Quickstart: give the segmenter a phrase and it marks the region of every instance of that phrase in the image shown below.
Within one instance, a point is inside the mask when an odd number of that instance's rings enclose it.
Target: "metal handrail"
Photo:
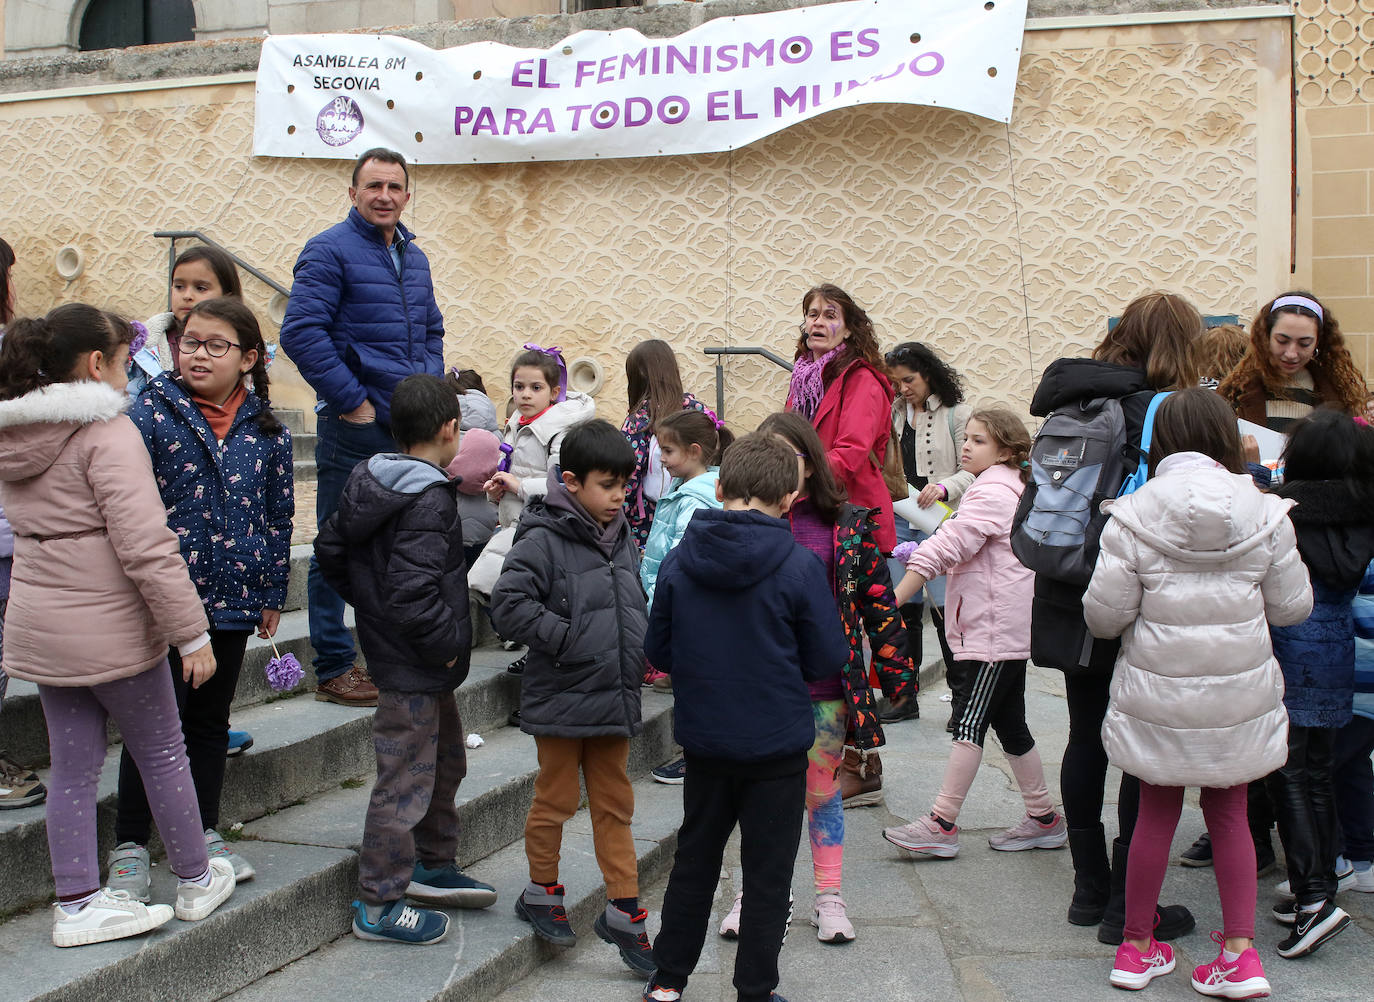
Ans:
[[[176,258],[176,240],[181,239],[194,239],[221,250],[231,258],[237,266],[282,295],[289,298],[290,290],[235,254],[226,247],[199,231],[170,231],[160,230],[153,233],[154,238],[165,238],[170,240],[168,272],[168,310],[172,309],[170,286]]]
[[[716,356],[715,366],[716,382],[716,413],[719,419],[723,421],[725,416],[724,401],[724,367],[720,356],[731,355],[755,355],[764,357],[789,372],[793,370],[793,364],[768,349],[759,347],[716,347],[701,349],[709,356]]]

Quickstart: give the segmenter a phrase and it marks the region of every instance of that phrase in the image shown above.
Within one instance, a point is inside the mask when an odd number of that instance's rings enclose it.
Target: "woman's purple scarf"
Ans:
[[[808,353],[795,361],[791,376],[789,393],[791,400],[792,410],[802,415],[809,421],[813,421],[824,394],[823,372],[827,363],[844,349],[843,342],[816,360]]]

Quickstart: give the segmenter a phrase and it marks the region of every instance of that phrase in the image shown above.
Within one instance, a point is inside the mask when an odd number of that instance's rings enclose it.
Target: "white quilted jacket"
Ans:
[[[1154,785],[1225,788],[1266,776],[1287,759],[1287,715],[1283,705],[1284,680],[1271,648],[1268,626],[1298,624],[1311,613],[1312,593],[1287,512],[1292,503],[1258,491],[1248,476],[1231,474],[1203,456],[1183,452],[1161,462],[1159,474],[1135,494],[1112,503],[1094,575],[1083,601],[1086,623],[1097,638],[1123,637],[1101,735],[1110,760],[1124,771]]]

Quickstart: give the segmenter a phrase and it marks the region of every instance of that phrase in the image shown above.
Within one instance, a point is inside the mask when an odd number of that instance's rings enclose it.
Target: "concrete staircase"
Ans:
[[[554,949],[536,940],[510,909],[526,878],[522,832],[537,766],[533,739],[505,723],[519,699],[519,681],[504,669],[518,655],[499,648],[487,627],[479,631],[470,676],[457,693],[464,730],[484,736],[484,745],[468,752],[468,775],[459,791],[461,865],[499,889],[500,901],[482,912],[457,912],[447,944],[426,951],[358,941],[349,934],[350,903],[357,893],[357,851],[372,778],[371,710],[347,708],[313,699],[304,583],[311,548],[303,544],[292,547],[291,588],[276,641],[280,653],[292,652],[307,669],[307,679],[294,693],[277,694],[267,685],[263,669],[273,650],[265,641],[250,640],[234,703],[233,726],[253,734],[253,749],[227,763],[220,827],[258,871],[215,915],[200,923],[171,922],[148,936],[68,950],[50,946],[52,886],[43,806],[0,812],[0,1002],[24,1000],[303,998],[329,988],[354,992],[371,983],[402,999],[491,999],[529,971]],[[644,690],[644,733],[631,744],[630,772],[636,784],[635,833],[643,882],[656,878],[669,866],[681,812],[680,789],[650,783],[647,771],[672,757],[671,697]],[[605,894],[591,849],[590,822],[585,806],[565,827],[562,878],[569,888],[568,909],[575,927],[586,935]],[[35,686],[14,680],[0,717],[0,745],[14,759],[32,767],[47,762],[46,729]],[[101,857],[111,848],[119,746],[112,742],[101,781],[98,824]],[[298,486],[313,495],[313,436],[297,435]],[[164,865],[154,865],[153,901],[172,901],[175,880]],[[607,964],[624,970],[628,992],[636,980],[607,946]],[[303,507],[298,497],[298,522],[313,528],[313,503]],[[283,416],[297,433],[300,414]]]

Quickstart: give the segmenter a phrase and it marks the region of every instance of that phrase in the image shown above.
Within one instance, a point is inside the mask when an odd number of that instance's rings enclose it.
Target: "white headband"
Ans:
[[[1307,297],[1294,295],[1281,297],[1275,300],[1271,307],[1271,312],[1282,307],[1298,307],[1306,310],[1314,314],[1320,323],[1324,323],[1324,314],[1321,306],[1315,301]]]

